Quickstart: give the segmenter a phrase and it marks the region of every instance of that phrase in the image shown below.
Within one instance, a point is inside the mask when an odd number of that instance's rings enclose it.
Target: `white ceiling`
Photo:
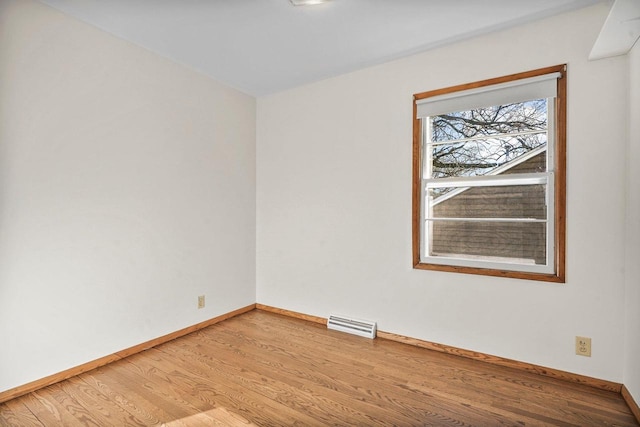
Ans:
[[[333,0],[322,5],[295,7],[287,0],[40,0],[47,4],[92,25],[206,74],[220,81],[254,96],[261,96],[344,73],[485,33],[513,26],[596,3],[602,0]]]

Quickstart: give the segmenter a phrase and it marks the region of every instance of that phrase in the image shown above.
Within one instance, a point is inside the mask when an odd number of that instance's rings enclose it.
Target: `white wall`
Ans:
[[[609,9],[605,3],[589,8],[460,43],[259,99],[257,127],[257,300],[261,303],[321,316],[337,313],[376,320],[382,330],[618,382],[623,380],[625,229],[625,193],[626,113],[627,63],[624,57],[591,62],[586,60]],[[412,94],[434,89],[562,63],[568,63],[568,201],[567,284],[558,284],[417,270],[411,268],[411,142]],[[574,337],[578,335],[593,337],[593,357],[587,358],[574,355]]]
[[[631,120],[629,147],[623,116],[639,116],[639,46],[628,56],[590,62],[586,58],[607,13],[606,4],[461,43],[258,100],[257,300],[262,303],[322,316],[338,312],[377,320],[384,330],[615,381],[623,381],[639,401],[640,274],[637,262],[640,245],[640,203],[637,191],[640,142],[638,124]],[[255,99],[29,0],[0,0],[0,359],[0,392],[255,302]],[[565,62],[569,64],[568,260],[566,285],[411,270],[411,97],[413,93]],[[593,337],[593,358],[573,355],[574,335]],[[195,310],[196,295],[207,294],[207,308]],[[631,77],[630,112],[626,108],[627,71]],[[524,40],[534,40],[538,44],[523,51]],[[619,164],[628,155],[628,175]]]
[[[211,79],[81,23],[33,0],[0,0],[0,391],[6,390],[250,304],[255,303],[255,99],[217,83]],[[197,311],[197,295],[207,296],[207,308]]]
[[[640,42],[637,42],[628,56],[629,62],[630,92],[629,105],[629,142],[627,160],[628,169],[627,188],[627,209],[626,280],[626,292],[625,296],[626,308],[626,319],[625,360],[624,383],[635,399],[636,403],[640,404],[640,263],[640,210],[640,101]]]

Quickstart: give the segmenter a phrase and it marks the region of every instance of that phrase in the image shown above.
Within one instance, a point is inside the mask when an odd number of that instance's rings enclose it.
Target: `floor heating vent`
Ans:
[[[330,315],[327,324],[327,328],[335,330],[350,333],[356,335],[373,339],[376,335],[376,322],[369,321],[350,318],[344,316]]]

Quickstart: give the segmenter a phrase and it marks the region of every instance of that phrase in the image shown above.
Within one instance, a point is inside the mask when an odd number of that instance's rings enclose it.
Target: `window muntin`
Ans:
[[[462,90],[440,90],[431,98],[429,93],[416,95],[414,142],[414,167],[420,167],[419,174],[414,169],[414,264],[416,268],[435,269],[556,281],[564,281],[564,242],[564,215],[555,202],[564,196],[564,163],[556,160],[558,129],[556,123],[558,117],[564,118],[564,100],[560,100],[556,86],[564,71],[563,66],[497,79],[496,85],[489,81],[461,86]],[[471,105],[452,112],[446,108]],[[555,187],[559,181],[563,186],[558,194]],[[492,105],[487,102],[496,100],[504,103]],[[564,135],[561,135],[561,146],[564,151]],[[556,175],[558,164],[562,170]],[[560,224],[555,220],[560,213]]]

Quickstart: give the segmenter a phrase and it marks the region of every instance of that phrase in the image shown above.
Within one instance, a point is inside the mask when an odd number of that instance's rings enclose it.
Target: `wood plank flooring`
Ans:
[[[324,326],[259,310],[255,310],[191,334],[0,405],[0,426],[295,426],[341,425],[348,426],[530,426],[639,426],[619,394],[380,339],[371,340],[328,330]]]

